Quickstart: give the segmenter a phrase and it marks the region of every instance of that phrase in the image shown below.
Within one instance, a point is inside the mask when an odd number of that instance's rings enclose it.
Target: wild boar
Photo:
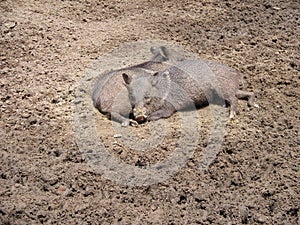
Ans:
[[[133,108],[134,119],[140,123],[146,120],[151,121],[169,117],[176,111],[188,109],[192,107],[197,107],[209,104],[214,104],[227,103],[230,107],[230,118],[235,117],[237,110],[237,100],[247,98],[249,106],[257,106],[254,102],[254,93],[241,90],[243,86],[243,79],[241,74],[237,71],[227,66],[212,61],[202,60],[187,60],[183,59],[174,63],[174,65],[170,66],[163,70],[158,71],[149,76],[132,76],[123,71],[122,75],[128,91],[130,101]],[[164,61],[160,63],[166,64]]]
[[[129,118],[132,111],[132,107],[129,100],[127,91],[125,87],[123,78],[122,77],[123,72],[134,78],[137,77],[145,77],[153,74],[154,71],[160,71],[166,69],[170,65],[161,63],[169,59],[169,53],[165,47],[153,47],[149,50],[151,50],[153,56],[150,60],[140,64],[116,70],[114,70],[100,74],[100,75],[94,87],[92,97],[93,102],[94,106],[102,113],[110,116],[112,120],[119,122],[124,126],[128,126],[130,124],[135,125],[138,123],[134,120]]]

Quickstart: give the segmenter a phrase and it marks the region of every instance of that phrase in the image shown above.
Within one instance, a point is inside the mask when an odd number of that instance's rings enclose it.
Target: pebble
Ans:
[[[123,136],[120,134],[116,134],[115,133],[114,138],[121,138]]]
[[[268,217],[266,216],[261,214],[257,214],[256,221],[259,223],[264,223],[268,221]]]
[[[37,123],[37,118],[33,117],[35,116],[30,116],[32,117],[28,118],[28,121],[30,125],[33,125]]]
[[[275,6],[271,8],[275,9],[273,10],[281,10],[281,8]]]
[[[16,22],[8,22],[3,25],[8,29],[12,29],[16,26]]]
[[[25,113],[22,114],[22,117],[25,118],[29,118],[31,116],[30,113],[25,112]]]

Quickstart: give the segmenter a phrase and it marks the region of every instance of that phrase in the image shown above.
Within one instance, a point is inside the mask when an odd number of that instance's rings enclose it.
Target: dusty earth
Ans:
[[[0,218],[1,224],[300,224],[299,124],[300,32],[300,1],[251,1],[247,2],[206,0],[202,1],[119,1],[69,1],[65,0],[57,1],[9,1],[1,0],[0,5],[0,75],[1,133]],[[180,45],[202,58],[219,61],[243,72],[245,79],[245,89],[255,92],[260,109],[249,109],[244,101],[239,102],[240,112],[236,119],[227,123],[225,136],[218,154],[207,170],[199,170],[199,164],[209,136],[209,107],[198,110],[200,129],[198,142],[194,153],[177,172],[165,180],[145,186],[127,185],[108,178],[90,163],[78,144],[78,132],[74,127],[74,115],[78,87],[87,70],[99,56],[124,43],[156,39]],[[168,128],[163,140],[150,151],[135,151],[122,143],[123,136],[116,138],[111,122],[102,114],[92,111],[97,118],[96,123],[99,139],[114,157],[133,167],[141,168],[157,163],[172,154],[181,135],[178,123],[178,113],[165,121]],[[134,128],[127,128],[128,132],[139,138],[147,140],[150,123]]]

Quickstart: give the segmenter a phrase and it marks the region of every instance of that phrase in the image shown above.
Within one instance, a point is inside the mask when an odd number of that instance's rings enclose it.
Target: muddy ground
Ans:
[[[134,1],[130,0],[92,1],[77,0],[45,1],[1,1],[0,2],[0,63],[1,87],[0,98],[1,133],[0,218],[1,224],[300,224],[300,178],[299,129],[300,11],[300,1],[217,1],[213,0],[195,1]],[[168,179],[148,186],[141,187],[124,185],[107,178],[92,167],[78,145],[73,116],[77,88],[87,69],[99,56],[126,42],[154,39],[162,40],[180,45],[202,58],[216,60],[241,71],[245,78],[245,89],[255,92],[260,108],[249,109],[244,101],[239,102],[240,112],[236,119],[227,123],[225,137],[218,155],[206,171],[198,170],[199,162],[209,134],[208,118],[210,113],[206,108],[198,110],[200,124],[204,124],[195,152],[178,171]],[[163,142],[150,152],[135,152],[124,147],[121,142],[122,137],[114,139],[110,121],[98,113],[97,129],[102,141],[115,157],[132,166],[141,167],[159,162],[172,153],[180,136],[176,129],[178,113],[166,121],[170,126]],[[139,135],[146,134],[149,123],[131,130]]]

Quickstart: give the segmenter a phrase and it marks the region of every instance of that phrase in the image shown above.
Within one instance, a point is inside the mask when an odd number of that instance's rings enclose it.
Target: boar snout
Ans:
[[[139,123],[145,122],[147,118],[146,112],[146,108],[142,106],[138,106],[133,109],[134,119]]]

